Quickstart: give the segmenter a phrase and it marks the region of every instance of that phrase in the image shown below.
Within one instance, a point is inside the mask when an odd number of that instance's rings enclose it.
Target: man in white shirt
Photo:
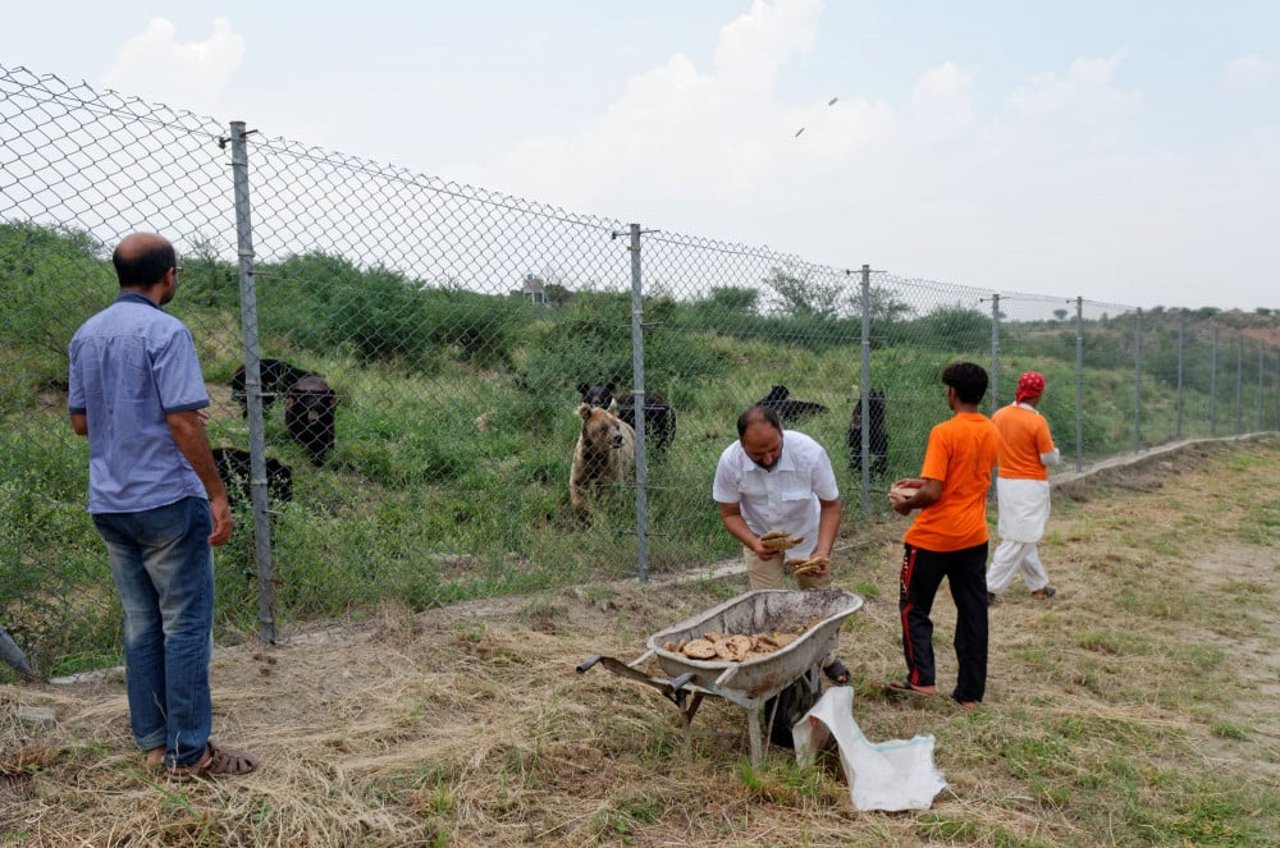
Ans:
[[[825,562],[820,569],[795,577],[802,589],[827,587],[831,584],[830,559],[841,516],[839,493],[832,466],[825,449],[812,438],[797,431],[785,431],[773,409],[756,405],[740,415],[737,424],[739,439],[723,450],[717,466],[712,494],[719,507],[722,522],[729,533],[742,543],[749,584],[752,589],[787,589],[785,562],[788,558],[823,558]],[[788,551],[771,550],[763,545],[760,536],[778,529],[804,540]],[[848,672],[837,659],[823,670],[838,684],[848,683]]]

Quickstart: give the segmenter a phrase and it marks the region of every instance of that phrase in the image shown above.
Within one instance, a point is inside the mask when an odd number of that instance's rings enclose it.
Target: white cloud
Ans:
[[[846,161],[878,143],[892,131],[893,115],[886,105],[849,95],[828,106],[832,91],[815,92],[809,102],[794,106],[779,102],[773,88],[783,65],[811,48],[822,7],[820,0],[756,0],[748,12],[727,24],[719,34],[711,67],[703,70],[682,54],[632,78],[619,98],[604,113],[577,132],[526,140],[489,163],[462,163],[443,169],[447,176],[464,181],[503,186],[504,190],[585,210],[625,215],[687,202],[692,192],[711,208],[748,201],[768,186],[789,179],[789,172]]]
[[[714,55],[717,78],[724,87],[760,94],[771,89],[779,68],[795,55],[808,52],[812,48],[815,26],[823,5],[822,0],[778,0],[772,5],[760,0],[755,0],[750,11],[729,24],[722,30]]]
[[[974,115],[970,94],[973,80],[971,75],[953,62],[948,62],[927,70],[918,81],[912,94],[912,108],[923,122],[937,124],[940,129],[963,129],[973,123]]]
[[[1268,62],[1257,54],[1235,58],[1226,63],[1223,72],[1223,82],[1229,89],[1247,93],[1252,93],[1264,89],[1280,78],[1280,65],[1274,62]]]
[[[1078,57],[1064,76],[1052,72],[1037,74],[1013,93],[1011,100],[1014,107],[1027,118],[1051,118],[1064,117],[1084,123],[1106,122],[1129,113],[1142,97],[1139,91],[1121,89],[1114,81],[1115,71],[1124,58],[1124,51],[1118,51],[1107,57]]]
[[[114,62],[103,72],[102,83],[108,87],[171,106],[218,117],[222,104],[222,92],[244,60],[245,42],[226,18],[213,19],[210,34],[203,41],[179,42],[174,23],[160,16],[150,20],[142,32],[129,38],[121,47]]]
[[[679,54],[633,77],[611,106],[574,131],[518,142],[493,160],[443,169],[452,178],[571,208],[698,235],[773,247],[839,268],[866,263],[901,274],[1002,289],[1150,305],[1225,305],[1247,300],[1245,280],[1210,268],[1227,254],[1268,267],[1278,258],[1257,223],[1275,219],[1278,146],[1250,140],[1248,153],[1213,147],[1170,154],[1144,143],[1135,116],[1144,95],[1121,81],[1124,53],[1078,58],[1065,68],[1041,69],[1004,91],[979,91],[974,71],[947,60],[922,69],[908,99],[896,104],[859,95],[856,81],[838,81],[826,90],[787,100],[777,92],[778,76],[813,44],[821,9],[816,2],[755,2],[747,13],[723,27],[709,68]],[[1259,62],[1243,62],[1240,73],[1258,75]],[[1216,272],[1212,293],[1201,282]]]

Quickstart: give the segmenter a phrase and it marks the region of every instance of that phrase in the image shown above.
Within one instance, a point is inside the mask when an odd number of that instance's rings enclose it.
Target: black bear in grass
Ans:
[[[869,470],[872,475],[881,476],[887,472],[888,436],[885,424],[884,391],[872,388],[867,395],[868,419]],[[862,469],[862,435],[863,431],[862,410],[862,400],[860,396],[854,403],[848,430],[849,467],[854,476],[860,476]]]
[[[784,426],[809,416],[825,412],[827,408],[819,403],[795,399],[791,398],[788,388],[784,385],[774,385],[766,396],[758,401],[758,405],[772,408]]]
[[[333,389],[319,376],[305,376],[289,387],[286,393],[285,426],[290,435],[307,450],[314,465],[323,465],[336,440],[335,415],[338,398]]]
[[[214,447],[212,451],[214,461],[226,489],[232,507],[250,504],[251,456],[248,451],[229,447]],[[268,495],[269,500],[283,504],[292,500],[292,472],[290,466],[268,456],[265,461]]]
[[[265,414],[278,397],[284,396],[288,389],[300,380],[314,374],[296,367],[284,360],[263,357],[260,361],[260,372],[263,410]],[[240,403],[242,410],[242,415],[247,416],[246,377],[245,365],[237,367],[231,382],[232,399]]]

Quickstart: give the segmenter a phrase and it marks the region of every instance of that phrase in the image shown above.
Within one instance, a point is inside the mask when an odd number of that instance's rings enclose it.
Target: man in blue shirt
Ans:
[[[166,767],[173,777],[247,773],[256,767],[255,757],[216,746],[209,739],[212,712],[209,679],[214,588],[212,547],[224,544],[232,534],[234,518],[203,427],[209,402],[189,329],[160,308],[174,297],[179,275],[174,247],[160,235],[136,232],[122,240],[111,257],[122,289],[114,303],[85,322],[69,343],[69,410],[73,431],[88,438],[90,453],[88,510],[107,547],[112,574],[124,611],[127,688],[132,731],[151,768]]]

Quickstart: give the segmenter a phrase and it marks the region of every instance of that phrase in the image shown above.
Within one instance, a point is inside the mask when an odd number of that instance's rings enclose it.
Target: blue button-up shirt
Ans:
[[[124,291],[113,304],[82,324],[69,344],[69,413],[86,415],[90,456],[88,511],[92,513],[138,512],[167,505],[189,496],[207,498],[204,486],[169,431],[165,415],[208,407],[209,401],[190,332],[183,323],[139,293]]]

